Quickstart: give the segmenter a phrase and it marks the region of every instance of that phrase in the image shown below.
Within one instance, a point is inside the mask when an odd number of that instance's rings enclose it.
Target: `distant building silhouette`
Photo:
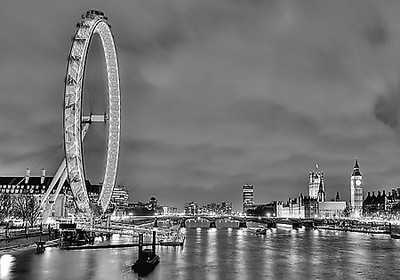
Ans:
[[[337,191],[335,201],[340,201],[340,193],[338,192]]]
[[[276,217],[277,215],[277,202],[275,201],[272,202],[264,204],[254,204],[252,207],[250,206],[249,205],[246,211],[245,214],[251,216],[259,216],[272,217]]]
[[[372,215],[376,213],[382,213],[388,210],[388,199],[384,190],[382,194],[380,190],[376,196],[374,191],[373,190],[372,195],[369,191],[363,202],[363,214],[366,215]]]

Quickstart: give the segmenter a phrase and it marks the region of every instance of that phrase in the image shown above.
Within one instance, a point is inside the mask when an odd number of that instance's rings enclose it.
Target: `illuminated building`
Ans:
[[[315,170],[309,173],[309,197],[315,199],[323,198],[325,194],[325,190],[324,175],[323,171],[319,171],[319,167],[318,164],[315,164]],[[320,201],[324,201],[326,199],[324,199]]]
[[[176,207],[168,206],[162,206],[162,208],[161,206],[162,210],[161,214],[167,215],[170,214],[174,214],[178,213],[178,209]]]
[[[386,211],[388,207],[388,199],[384,190],[382,194],[379,190],[377,195],[376,196],[374,191],[373,190],[372,195],[369,191],[367,197],[364,199],[363,204],[363,213],[369,215],[376,213],[382,213]]]
[[[254,204],[254,190],[253,185],[245,184],[243,187],[242,193],[243,195],[243,213],[246,213],[247,209],[252,207]]]
[[[150,196],[149,203],[151,205],[151,209],[154,211],[157,211],[158,209],[158,202],[156,197],[154,196],[152,196],[151,198]]]
[[[317,201],[320,202],[325,202],[326,198],[325,192],[325,188],[323,182],[323,180],[320,180],[319,188],[317,197]]]
[[[400,188],[394,189],[396,188],[392,188],[392,192],[389,192],[389,193],[387,197],[387,209],[393,214],[399,214],[400,212]]]
[[[304,199],[302,195],[297,198],[292,199],[290,198],[285,202],[281,201],[277,202],[276,213],[277,217],[282,218],[304,218],[305,216],[305,208],[303,203]]]
[[[356,218],[360,217],[362,215],[363,205],[363,178],[358,164],[358,160],[356,159],[350,179],[350,197],[351,217]]]
[[[185,215],[197,215],[198,213],[198,204],[192,201],[193,202],[185,203]]]
[[[323,202],[318,203],[318,209],[320,219],[321,218],[340,218],[344,216],[344,212],[346,208],[346,202],[344,201],[327,201]]]
[[[123,186],[118,186],[120,185],[116,186],[115,185],[114,189],[112,193],[111,200],[117,208],[124,208],[128,207],[129,199],[129,191]]]
[[[257,216],[276,217],[277,215],[277,203],[278,202],[274,201],[266,204],[256,204],[252,206],[254,207],[248,207],[246,211],[246,214],[250,216]]]
[[[231,214],[232,212],[232,203],[228,202],[222,202],[221,204],[215,203],[208,203],[207,206],[203,206],[199,208],[198,212],[199,214],[210,215],[220,215]]]
[[[42,202],[42,198],[48,189],[54,177],[50,176],[45,176],[46,170],[42,169],[40,176],[31,176],[31,171],[27,169],[25,176],[6,176],[0,177],[0,194],[8,194],[15,197],[32,195],[40,203]],[[56,200],[54,201],[49,200],[53,205],[50,217],[56,218],[63,217],[67,217],[69,213],[75,213],[75,208],[74,201],[68,181],[65,181]],[[91,199],[97,200],[99,194],[102,186],[92,185],[87,179],[86,183],[88,194]],[[55,193],[56,189],[52,189],[51,196]]]

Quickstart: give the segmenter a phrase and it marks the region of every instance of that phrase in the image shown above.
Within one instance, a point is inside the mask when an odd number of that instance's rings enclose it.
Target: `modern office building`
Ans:
[[[193,202],[185,203],[185,215],[197,215],[198,213],[198,204],[192,201]]]
[[[246,213],[247,209],[252,207],[254,204],[254,189],[253,185],[248,184],[244,184],[246,185],[243,185],[242,193],[243,197],[243,213]]]
[[[228,202],[222,202],[221,204],[217,203],[213,202],[215,203],[209,203],[205,206],[200,207],[198,212],[200,213],[198,214],[211,215],[222,215],[231,214],[232,212],[232,203]]]
[[[118,208],[124,208],[128,207],[129,199],[129,191],[123,186],[117,185],[119,186],[115,186],[114,189],[112,193],[111,200]]]

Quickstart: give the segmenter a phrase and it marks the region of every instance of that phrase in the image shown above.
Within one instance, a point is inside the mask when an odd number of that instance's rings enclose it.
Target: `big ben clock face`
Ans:
[[[355,182],[357,186],[360,186],[362,182],[360,181],[362,180],[357,179],[359,180],[355,180],[357,181]]]

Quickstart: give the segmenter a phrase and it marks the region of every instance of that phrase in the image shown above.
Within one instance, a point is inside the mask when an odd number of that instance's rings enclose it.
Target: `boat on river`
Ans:
[[[163,239],[161,239],[159,240],[159,244],[163,246],[182,246],[184,245],[185,237],[183,234],[177,234],[173,236],[169,236]]]
[[[180,226],[174,226],[176,227],[171,227],[169,231],[165,231],[165,232],[158,240],[159,244],[163,246],[184,246],[185,236],[180,230]]]
[[[134,264],[132,265],[132,269],[141,276],[147,275],[148,274],[157,266],[160,261],[160,257],[155,253],[155,245],[156,233],[157,232],[153,231],[153,238],[152,249],[144,249],[143,251],[143,234],[139,234],[139,254],[138,258]]]
[[[256,234],[257,235],[266,235],[266,233],[267,229],[264,227],[259,227],[255,228],[252,227],[248,228],[248,230],[249,231]]]
[[[153,270],[158,264],[160,260],[160,257],[151,249],[145,249],[141,252],[140,256],[132,266],[132,269],[140,275],[146,275]]]

